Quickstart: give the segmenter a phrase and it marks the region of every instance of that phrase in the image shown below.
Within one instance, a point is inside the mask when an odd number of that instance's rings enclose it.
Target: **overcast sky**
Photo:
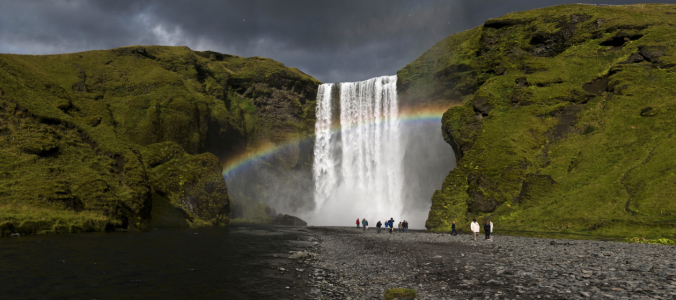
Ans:
[[[394,0],[324,1],[315,0],[291,1],[272,0],[268,1],[189,1],[185,0],[105,1],[80,1],[74,0],[36,1],[0,0],[0,53],[39,54],[65,53],[133,45],[184,45],[196,50],[209,50],[243,56],[260,56],[272,58],[292,67],[296,67],[324,82],[357,81],[383,75],[392,75],[436,43],[449,35],[478,26],[487,20],[510,12],[581,1],[543,0],[461,0],[420,0],[398,1]],[[654,1],[630,1],[611,0],[599,3],[623,4]]]

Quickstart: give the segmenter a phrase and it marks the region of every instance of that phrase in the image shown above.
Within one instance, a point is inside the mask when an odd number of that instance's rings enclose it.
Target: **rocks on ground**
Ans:
[[[286,268],[307,275],[307,295],[309,299],[383,299],[385,291],[394,288],[408,288],[417,291],[418,299],[676,299],[676,247],[672,246],[593,241],[540,239],[497,235],[492,242],[481,239],[475,242],[469,235],[454,236],[414,231],[407,233],[396,232],[392,234],[336,227],[308,227],[308,231],[313,235],[310,248],[290,254],[298,266]]]

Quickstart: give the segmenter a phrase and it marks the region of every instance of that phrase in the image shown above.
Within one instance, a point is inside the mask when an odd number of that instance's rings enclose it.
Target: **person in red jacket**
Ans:
[[[356,223],[357,228],[360,228],[360,220],[358,219],[357,218]]]

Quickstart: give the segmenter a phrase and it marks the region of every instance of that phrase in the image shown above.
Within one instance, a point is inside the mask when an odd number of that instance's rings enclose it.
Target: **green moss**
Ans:
[[[447,231],[452,220],[460,221],[462,227],[471,218],[491,217],[498,227],[515,232],[551,232],[580,233],[603,236],[636,236],[637,232],[649,238],[676,236],[672,223],[676,208],[671,200],[676,191],[671,170],[674,166],[669,158],[676,120],[669,112],[676,109],[673,99],[676,76],[675,51],[666,46],[676,40],[672,27],[676,21],[667,11],[676,11],[676,5],[647,5],[600,7],[584,5],[566,5],[510,14],[488,22],[483,26],[452,36],[441,42],[399,72],[403,95],[419,95],[424,100],[454,94],[462,103],[445,113],[442,122],[443,137],[454,147],[458,167],[450,173],[440,190],[435,193],[427,227],[432,230]],[[612,39],[620,33],[634,36],[621,46],[604,46],[604,42]],[[434,97],[417,91],[422,85],[447,87],[434,91]],[[651,58],[646,49],[656,49],[657,57]],[[627,61],[638,56],[645,61]],[[458,84],[449,84],[448,78],[454,78]]]
[[[317,80],[297,70],[270,59],[246,58],[211,52],[197,52],[185,47],[131,46],[116,49],[57,55],[0,55],[0,161],[3,166],[0,178],[0,205],[18,205],[54,215],[41,217],[52,221],[39,225],[30,225],[36,218],[24,214],[1,216],[0,222],[11,222],[15,228],[41,228],[27,230],[32,233],[102,230],[106,227],[134,225],[142,229],[151,225],[177,227],[228,224],[228,200],[220,163],[244,149],[271,142],[284,142],[282,132],[291,124],[309,124],[297,130],[308,136],[313,132],[313,123],[303,114],[272,112],[287,118],[271,121],[260,109],[260,103],[282,90],[297,111],[306,111],[316,94]],[[260,84],[267,86],[267,92],[249,95],[247,91]],[[88,225],[83,219],[91,218],[96,225]],[[162,208],[153,213],[153,205]]]
[[[417,298],[417,294],[415,290],[411,289],[401,288],[393,288],[386,291],[384,296],[384,300],[403,299],[415,299]]]

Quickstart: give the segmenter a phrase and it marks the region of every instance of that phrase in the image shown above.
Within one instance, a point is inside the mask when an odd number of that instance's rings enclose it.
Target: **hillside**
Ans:
[[[310,76],[270,59],[256,57],[246,58],[212,52],[193,51],[187,47],[131,46],[117,49],[57,55],[0,55],[0,236],[19,231],[24,234],[113,230],[119,228],[217,226],[229,223],[231,202],[222,174],[222,164],[229,158],[263,145],[279,143],[312,133],[314,128],[314,100],[319,82]],[[297,151],[278,159],[290,169],[307,160]]]
[[[435,231],[448,231],[452,221],[457,221],[466,232],[472,218],[491,218],[498,229],[520,232],[562,232],[603,236],[676,237],[676,179],[674,154],[676,125],[676,5],[593,6],[589,5],[566,5],[514,13],[486,21],[482,26],[447,37],[399,72],[401,94],[428,102],[449,101],[457,103],[443,115],[442,133],[455,152],[457,167],[449,173],[442,186],[434,195],[426,227]]]

